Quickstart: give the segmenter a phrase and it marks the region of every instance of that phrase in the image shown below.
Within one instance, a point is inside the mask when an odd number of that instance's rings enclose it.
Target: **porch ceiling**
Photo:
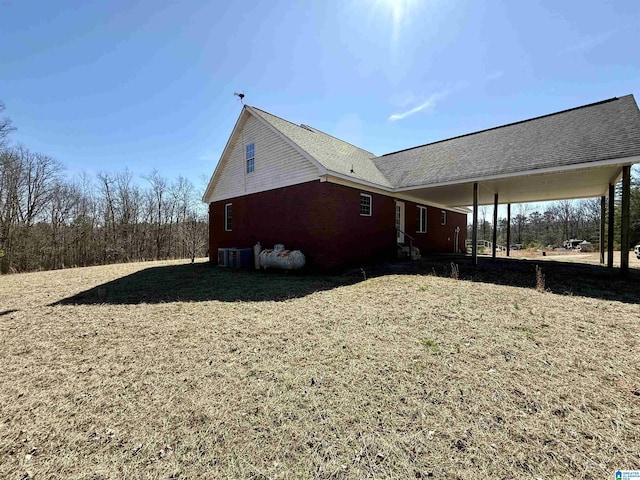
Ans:
[[[499,204],[537,202],[566,199],[607,196],[609,183],[615,184],[620,178],[623,165],[629,165],[640,161],[638,157],[632,158],[620,159],[620,163],[610,164],[604,166],[576,168],[557,171],[548,171],[541,173],[526,173],[495,178],[475,179],[443,185],[418,187],[414,189],[401,189],[405,192],[422,199],[427,203],[433,203],[451,207],[469,206],[473,204],[473,184],[478,181],[478,203],[481,205],[494,204],[494,192],[499,194]]]

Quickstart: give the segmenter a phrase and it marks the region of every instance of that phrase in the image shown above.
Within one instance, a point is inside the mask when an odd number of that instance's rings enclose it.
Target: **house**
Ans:
[[[328,269],[395,257],[399,245],[412,245],[424,252],[463,252],[465,247],[468,205],[474,205],[474,224],[477,224],[477,205],[484,204],[513,203],[599,196],[604,197],[622,175],[628,183],[629,167],[640,160],[640,113],[632,95],[596,103],[380,156],[359,148],[307,125],[298,125],[251,106],[244,105],[202,199],[209,205],[210,258],[216,260],[217,248],[253,246],[258,240],[266,248],[281,242],[288,248],[302,250],[311,268]]]
[[[375,155],[306,125],[296,125],[252,106],[244,106],[205,193],[204,200],[209,204],[210,234],[210,257],[215,260],[217,249],[224,247],[250,247],[259,241],[267,248],[282,242],[287,248],[303,250],[309,266],[322,269],[391,258],[396,254],[397,244],[412,244],[424,252],[454,252],[464,248],[467,218],[466,210],[445,208],[437,204],[427,203],[409,194],[393,192],[391,183],[380,171],[374,162]]]

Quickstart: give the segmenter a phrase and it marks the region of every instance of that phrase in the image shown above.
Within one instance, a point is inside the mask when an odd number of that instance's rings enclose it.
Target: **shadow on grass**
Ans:
[[[478,266],[474,268],[469,257],[434,257],[422,259],[416,263],[416,273],[429,274],[445,277],[451,277],[451,263],[458,265],[460,279],[486,283],[536,289],[536,266],[540,267],[544,278],[544,289],[548,292],[563,295],[573,295],[635,304],[640,303],[640,271],[632,268],[626,277],[621,276],[619,268],[609,269],[602,266],[556,261],[538,261],[531,259],[479,258]]]
[[[339,276],[290,273],[279,271],[236,271],[212,266],[209,262],[148,268],[87,290],[54,303],[51,305],[96,304],[126,304],[180,302],[193,302],[215,300],[227,302],[244,301],[281,301],[356,283],[364,279],[359,268]],[[433,275],[443,277],[451,277],[452,262],[459,267],[459,279],[532,289],[536,288],[536,265],[542,269],[545,291],[556,294],[581,296],[636,304],[640,303],[640,270],[632,269],[626,279],[622,277],[618,269],[609,269],[599,266],[553,261],[542,261],[500,258],[495,260],[480,257],[478,266],[474,268],[469,257],[436,256],[424,258],[416,262],[394,263],[373,266],[366,269],[368,277],[395,274]],[[1,316],[12,312],[4,311]]]
[[[310,275],[273,271],[265,273],[260,271],[235,271],[214,266],[208,263],[191,264],[151,267],[106,283],[61,300],[50,305],[99,304],[126,304],[180,302],[193,302],[215,300],[227,302],[242,301],[281,301],[305,296],[315,292],[355,283],[363,278]]]

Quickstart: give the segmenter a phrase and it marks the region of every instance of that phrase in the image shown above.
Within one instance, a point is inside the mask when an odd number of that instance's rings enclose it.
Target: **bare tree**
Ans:
[[[481,220],[482,236],[482,240],[487,240],[487,223],[486,218],[490,208],[488,205],[483,205],[479,207],[479,209]]]
[[[525,235],[525,230],[527,226],[527,217],[529,212],[531,208],[529,204],[517,204],[515,210],[516,214],[512,221],[513,232],[517,243],[523,243],[523,238]]]
[[[22,145],[11,149],[3,149],[1,153],[2,169],[0,173],[0,239],[3,258],[1,268],[4,273],[15,267],[21,270],[29,269],[31,263],[38,263],[39,250],[34,248],[30,239],[34,223],[41,217],[50,199],[61,170],[61,165],[50,157],[31,152]]]
[[[75,185],[70,183],[60,182],[54,186],[53,191],[49,205],[49,224],[51,233],[50,238],[50,258],[48,268],[63,268],[72,261],[68,254],[71,245],[67,237],[70,232],[68,228],[72,221],[72,215],[74,210],[80,201],[81,196],[80,189]]]
[[[125,261],[130,261],[135,258],[139,258],[139,254],[136,240],[139,223],[141,196],[139,189],[134,182],[132,173],[127,169],[116,175],[116,211],[118,235]]]
[[[6,144],[7,138],[10,133],[16,129],[13,127],[12,122],[10,118],[6,116],[1,116],[5,109],[6,108],[3,102],[0,102],[0,147],[4,147]]]
[[[68,180],[61,175],[62,165],[46,155],[34,153],[21,146],[0,148],[0,269],[2,273],[39,269],[64,268],[68,266],[100,264],[141,259],[195,257],[203,253],[207,243],[207,221],[194,186],[187,178],[179,177],[172,183],[155,171],[145,178],[149,182],[146,188],[137,185],[133,175],[127,170],[117,173],[100,173],[94,178],[84,174],[78,181]]]
[[[155,258],[159,259],[162,258],[162,253],[165,241],[164,236],[164,226],[166,223],[167,200],[166,196],[167,194],[168,182],[164,177],[160,176],[157,170],[153,170],[150,175],[143,177],[149,182],[151,189],[149,192],[148,197],[152,205],[151,216],[152,222],[155,226]]]
[[[208,225],[206,217],[201,214],[199,214],[192,209],[184,221],[184,234],[182,238],[187,254],[191,258],[192,264],[199,254],[203,254],[204,250],[207,245]]]
[[[574,210],[574,206],[571,200],[560,200],[562,201],[555,202],[551,208],[551,210],[559,222],[561,228],[563,240],[568,240],[574,236],[575,234],[573,227],[575,214]]]
[[[16,150],[20,165],[21,172],[19,202],[18,206],[21,223],[30,227],[44,209],[52,194],[62,170],[62,166],[60,163],[48,156],[31,152],[23,146],[18,146]]]
[[[115,179],[113,175],[105,172],[100,172],[97,176],[99,184],[99,188],[102,195],[102,202],[104,225],[104,238],[105,244],[103,250],[103,254],[105,261],[117,261],[120,257],[118,249],[116,222],[115,188]]]
[[[18,207],[20,176],[21,172],[18,157],[14,151],[8,150],[2,150],[0,153],[0,273],[9,273],[11,266],[13,253],[12,244],[14,233],[18,223]]]

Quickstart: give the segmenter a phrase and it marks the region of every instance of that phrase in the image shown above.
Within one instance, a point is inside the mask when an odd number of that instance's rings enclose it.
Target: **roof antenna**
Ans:
[[[243,94],[245,93],[238,93],[234,92],[234,95],[239,97],[240,100],[243,105],[244,105],[243,99],[245,95]]]

